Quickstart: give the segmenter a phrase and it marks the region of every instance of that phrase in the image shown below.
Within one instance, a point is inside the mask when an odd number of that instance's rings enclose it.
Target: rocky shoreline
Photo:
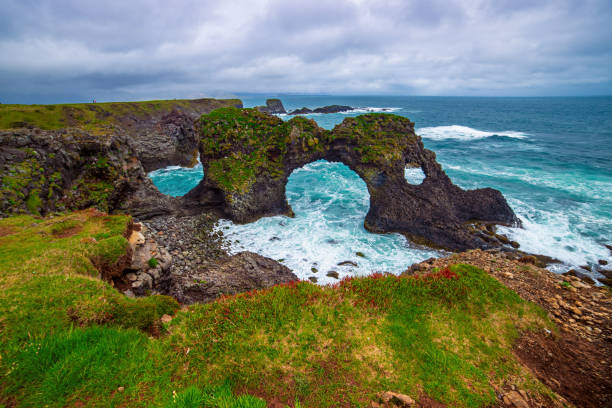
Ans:
[[[162,294],[171,296],[183,304],[202,303],[210,302],[220,297],[268,287],[299,280],[288,268],[273,260],[251,252],[243,252],[230,256],[227,251],[227,244],[221,231],[215,229],[216,217],[210,214],[195,216],[177,216],[158,217],[135,224],[136,228],[131,233],[129,239],[132,256],[132,261],[122,274],[113,279],[114,286],[129,296],[146,296],[152,294]]]

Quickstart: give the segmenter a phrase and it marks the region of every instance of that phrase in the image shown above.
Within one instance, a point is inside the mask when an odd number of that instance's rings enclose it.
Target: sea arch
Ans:
[[[288,121],[251,109],[230,108],[218,109],[201,117],[197,124],[200,137],[199,151],[204,170],[204,179],[183,198],[185,206],[214,209],[235,222],[247,223],[264,216],[285,214],[292,217],[293,212],[286,199],[285,188],[289,175],[296,169],[318,160],[343,163],[363,179],[370,195],[370,207],[364,222],[365,229],[378,233],[397,232],[416,242],[453,250],[488,247],[488,243],[472,231],[466,224],[472,221],[509,225],[515,224],[518,220],[501,193],[493,189],[464,190],[453,184],[437,162],[433,152],[424,148],[421,138],[414,133],[414,123],[404,117],[388,114],[370,114],[347,118],[331,131],[320,128],[313,120],[297,117]],[[420,185],[409,184],[404,177],[405,166],[421,168],[426,177]]]

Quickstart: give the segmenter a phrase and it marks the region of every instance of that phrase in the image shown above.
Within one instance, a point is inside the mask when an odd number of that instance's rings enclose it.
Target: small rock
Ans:
[[[592,272],[592,270],[590,266],[588,265],[584,265],[579,267],[590,272]]]
[[[317,277],[312,276],[308,278],[311,282],[316,283],[317,283],[318,280]]]
[[[123,393],[125,388],[123,386],[119,386],[121,387],[118,387],[117,391],[122,393],[122,391]]]
[[[336,271],[330,270],[332,271],[327,272],[326,276],[331,277],[337,279],[339,279],[339,273]]]
[[[357,251],[356,254],[356,256],[364,258],[366,258],[365,254],[363,252]]]
[[[131,282],[133,282],[137,280],[137,277],[135,273],[128,273],[124,276]]]
[[[599,265],[600,265],[604,266],[608,264],[609,263],[605,260],[602,259],[598,260]]]
[[[505,395],[504,398],[504,403],[513,407],[520,408],[529,408],[529,405],[521,395],[519,392],[515,391],[511,391]]]
[[[352,261],[343,261],[339,263],[336,265],[341,266],[352,266],[357,267],[358,265],[358,264]]]
[[[534,265],[537,263],[537,259],[535,256],[531,255],[526,255],[528,256],[524,256],[519,259],[519,262],[524,263],[529,263]]]
[[[161,322],[165,324],[169,323],[173,318],[173,317],[167,314],[164,314],[161,318]]]
[[[520,247],[520,244],[516,241],[510,241],[510,245],[514,248],[516,249]]]
[[[398,407],[410,407],[415,406],[416,403],[410,396],[402,394],[387,391],[379,394],[380,402],[384,404],[391,404]]]
[[[612,286],[612,278],[598,278],[598,281],[603,284],[608,286]]]

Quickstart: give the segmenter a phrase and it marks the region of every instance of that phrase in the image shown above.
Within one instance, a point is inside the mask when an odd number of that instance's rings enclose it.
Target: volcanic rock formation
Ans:
[[[254,109],[221,108],[201,117],[199,125],[201,135],[200,154],[205,176],[201,183],[184,197],[183,205],[217,210],[224,216],[241,223],[251,222],[260,217],[280,214],[293,215],[285,196],[285,186],[292,171],[308,163],[322,159],[346,164],[364,180],[370,194],[370,208],[365,220],[365,228],[378,233],[399,232],[416,242],[454,250],[473,248],[484,248],[492,246],[465,224],[475,221],[494,224],[513,225],[519,223],[515,215],[500,192],[489,188],[465,191],[454,185],[436,161],[434,153],[424,148],[420,137],[414,133],[414,124],[408,118],[387,114],[370,114],[346,119],[331,131],[320,128],[314,121],[301,117],[285,121]],[[410,185],[403,176],[406,165],[421,167],[426,177],[420,185]]]

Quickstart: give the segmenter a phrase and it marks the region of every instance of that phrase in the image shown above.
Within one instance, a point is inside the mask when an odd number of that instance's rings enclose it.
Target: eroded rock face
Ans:
[[[75,128],[48,131],[24,128],[11,131],[0,131],[0,168],[2,172],[2,184],[0,188],[0,216],[18,213],[46,214],[55,211],[75,210],[94,207],[104,211],[126,211],[130,209],[134,215],[170,213],[174,207],[175,200],[160,193],[148,178],[127,136],[115,129],[109,129],[105,135],[97,135]]]
[[[417,242],[454,250],[490,247],[488,243],[467,228],[466,223],[474,221],[507,225],[517,224],[518,220],[500,192],[493,189],[464,190],[454,185],[436,161],[434,153],[424,148],[420,137],[414,133],[414,124],[406,118],[388,114],[370,114],[346,119],[331,131],[320,128],[314,121],[300,117],[285,122],[280,119],[252,109],[222,108],[202,117],[199,124],[201,134],[200,153],[206,176],[200,184],[183,198],[183,205],[215,209],[234,221],[243,223],[252,221],[264,216],[293,213],[285,198],[285,186],[292,171],[308,163],[321,159],[344,163],[364,180],[370,194],[370,208],[365,220],[365,228],[377,233],[398,232]],[[411,185],[403,178],[406,164],[421,167],[426,177],[421,185]]]
[[[146,172],[169,165],[187,165],[195,161],[199,137],[193,122],[202,114],[224,106],[243,106],[240,100],[199,99],[145,102],[35,106],[23,105],[22,110],[12,104],[10,114],[24,119],[0,124],[10,129],[0,130],[0,216],[19,213],[45,214],[49,212],[87,208],[92,206],[107,212],[126,211],[140,218],[146,218],[175,211],[175,199],[161,194],[146,176]]]

